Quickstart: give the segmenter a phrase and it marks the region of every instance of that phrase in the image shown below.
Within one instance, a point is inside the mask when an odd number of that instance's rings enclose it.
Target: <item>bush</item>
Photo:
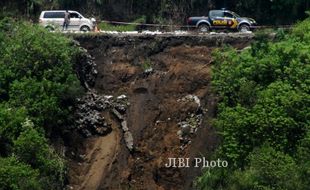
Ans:
[[[1,158],[1,164],[6,164],[9,166],[0,169],[0,189],[62,189],[64,184],[65,172],[64,162],[49,145],[48,140],[44,137],[50,137],[51,133],[58,135],[64,128],[66,124],[70,124],[69,118],[75,98],[80,95],[82,88],[74,70],[73,66],[80,52],[79,48],[75,47],[71,40],[59,34],[50,33],[38,26],[23,22],[16,22],[11,19],[6,18],[0,22],[0,147],[0,156],[5,158]]]
[[[49,146],[46,139],[33,128],[34,126],[30,120],[26,120],[23,124],[23,131],[20,135],[14,142],[14,155],[20,160],[31,165],[33,169],[34,167],[40,171],[40,180],[43,185],[45,189],[60,189],[64,183],[64,174],[65,170],[63,161]]]
[[[73,64],[79,52],[78,48],[73,46],[71,40],[59,34],[53,34],[46,31],[43,28],[25,23],[9,23],[6,19],[0,23],[0,35],[6,43],[0,45],[0,84],[1,88],[0,93],[0,102],[7,101],[14,107],[25,107],[29,115],[37,126],[43,126],[49,129],[60,125],[64,123],[70,111],[67,104],[75,99],[77,93],[81,92],[81,87],[73,68]],[[4,25],[10,25],[11,30],[7,31]]]
[[[268,145],[264,145],[260,148],[254,149],[249,155],[246,159],[249,162],[245,169],[238,169],[234,170],[230,169],[221,169],[217,168],[213,170],[207,172],[198,180],[200,181],[199,186],[200,189],[209,190],[217,189],[236,190],[270,190],[274,189],[279,190],[288,190],[301,189],[306,187],[302,185],[302,181],[300,177],[300,170],[297,164],[292,157],[280,151],[276,151]]]
[[[7,190],[39,190],[43,188],[39,182],[39,174],[38,170],[33,170],[30,166],[19,161],[18,161],[16,157],[12,157],[2,158],[0,156],[0,189]]]
[[[230,48],[214,52],[214,65],[212,71],[212,82],[214,89],[220,98],[219,108],[215,124],[222,138],[222,142],[215,155],[229,161],[230,169],[218,169],[204,174],[198,181],[198,186],[202,189],[305,189],[309,187],[308,179],[310,172],[308,148],[310,117],[310,37],[310,26],[310,18],[298,24],[289,34],[282,34],[281,38],[274,42],[268,42],[263,35],[257,37],[257,41],[253,43],[250,49],[244,50],[240,53]],[[272,146],[266,148],[265,144]]]
[[[18,137],[22,130],[22,122],[24,122],[27,117],[27,111],[23,108],[14,108],[10,107],[5,104],[0,104],[0,148],[1,146],[0,152],[0,156],[7,156],[10,152],[12,148],[13,140],[14,140]]]
[[[310,18],[307,18],[307,19],[299,23],[293,28],[292,33],[293,36],[299,38],[299,40],[310,41],[310,33],[309,35],[310,27]]]
[[[269,146],[263,146],[262,148],[254,150],[249,156],[249,166],[244,170],[238,170],[234,172],[230,179],[230,185],[232,185],[233,189],[246,190],[250,189],[257,190],[264,189],[291,190],[300,189],[301,180],[300,180],[298,172],[298,167],[293,158],[287,155],[282,152],[276,151]]]

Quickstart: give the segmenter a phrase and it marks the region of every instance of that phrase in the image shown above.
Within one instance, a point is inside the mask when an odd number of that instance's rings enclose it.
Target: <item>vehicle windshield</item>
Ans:
[[[230,13],[237,18],[241,17],[236,13],[231,11]]]

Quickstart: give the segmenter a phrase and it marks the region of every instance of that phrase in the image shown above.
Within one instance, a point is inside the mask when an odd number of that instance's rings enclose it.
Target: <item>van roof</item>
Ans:
[[[44,12],[64,12],[67,10],[43,10],[45,11],[41,11]],[[68,12],[76,12],[78,11],[68,10]]]

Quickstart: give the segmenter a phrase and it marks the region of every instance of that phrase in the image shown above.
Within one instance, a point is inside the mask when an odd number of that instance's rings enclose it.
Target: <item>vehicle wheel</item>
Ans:
[[[87,32],[91,31],[89,30],[91,29],[87,26],[82,26],[80,29],[80,31]]]
[[[205,32],[203,33],[209,32],[210,28],[207,24],[200,24],[198,28],[200,32]]]
[[[246,24],[241,24],[238,29],[240,33],[241,32],[246,32],[250,31],[250,26]]]
[[[46,26],[45,29],[49,31],[50,33],[50,31],[54,31],[54,27],[50,26]]]

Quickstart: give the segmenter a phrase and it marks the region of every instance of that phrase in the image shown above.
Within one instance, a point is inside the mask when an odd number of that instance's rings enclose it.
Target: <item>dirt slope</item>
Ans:
[[[98,189],[100,185],[101,181],[111,169],[112,165],[118,154],[121,142],[121,134],[118,128],[118,124],[112,119],[109,113],[105,113],[106,118],[112,125],[112,132],[105,136],[93,137],[84,140],[83,144],[84,148],[79,150],[79,161],[75,160],[69,162],[70,166],[69,174],[70,178],[70,182],[69,189],[85,190]]]
[[[98,76],[96,81],[95,88],[100,94],[111,94],[117,96],[124,93],[128,96],[130,105],[125,115],[129,129],[133,135],[135,150],[131,152],[126,148],[123,135],[117,127],[121,124],[111,117],[110,121],[113,125],[113,132],[107,136],[86,140],[81,147],[77,149],[85,153],[87,158],[80,162],[72,161],[70,182],[74,189],[146,189],[150,190],[165,189],[193,189],[193,180],[201,173],[201,168],[168,168],[164,166],[169,157],[196,157],[207,156],[216,148],[218,141],[214,130],[210,124],[210,119],[214,115],[216,107],[216,98],[211,94],[210,81],[211,51],[221,43],[226,42],[240,48],[247,46],[252,37],[239,38],[239,43],[232,38],[203,39],[199,38],[169,38],[139,37],[132,39],[126,37],[117,39],[113,38],[99,37],[92,40],[79,39],[83,47],[87,48],[94,57],[97,64]],[[194,132],[180,135],[180,122],[195,122]],[[194,97],[197,99],[191,99],[187,97]]]
[[[99,79],[96,88],[101,92],[111,91],[117,94],[125,92],[130,98],[130,107],[127,114],[128,121],[128,125],[133,133],[137,151],[130,155],[124,148],[121,152],[122,156],[116,159],[118,163],[113,166],[113,172],[107,175],[108,180],[102,180],[101,189],[125,189],[132,186],[136,189],[183,189],[185,184],[189,188],[192,179],[199,171],[180,169],[165,168],[164,165],[169,157],[186,157],[195,156],[202,152],[208,152],[207,148],[216,144],[216,139],[207,146],[206,146],[208,139],[203,136],[198,140],[195,140],[197,133],[193,135],[193,143],[184,150],[180,149],[181,143],[177,135],[179,128],[177,123],[188,118],[188,113],[195,113],[197,108],[195,104],[191,102],[181,103],[177,101],[189,94],[193,94],[197,96],[206,104],[205,99],[208,95],[210,76],[210,57],[211,49],[206,47],[180,46],[169,48],[162,52],[146,58],[145,60],[141,60],[140,65],[134,65],[125,62],[121,56],[116,56],[111,65],[99,64]],[[150,74],[143,74],[143,63],[148,62],[155,71]],[[214,132],[204,124],[199,130],[199,134],[205,134]],[[113,54],[117,53],[116,49]]]

